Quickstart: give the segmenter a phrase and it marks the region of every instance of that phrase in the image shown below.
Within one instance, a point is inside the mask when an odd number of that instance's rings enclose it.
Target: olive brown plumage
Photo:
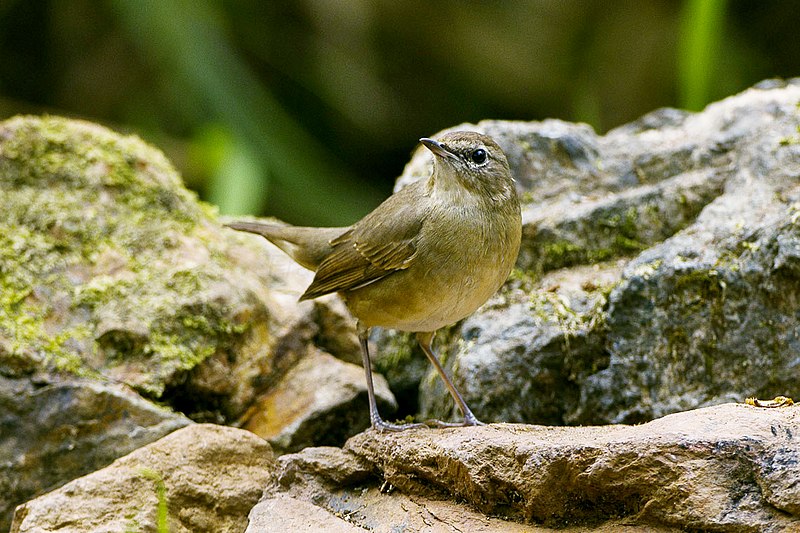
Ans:
[[[521,238],[521,219],[519,202],[506,158],[500,147],[488,136],[473,132],[462,131],[445,134],[438,140],[424,138],[420,140],[435,156],[431,177],[413,183],[396,192],[370,213],[348,228],[313,228],[251,222],[236,222],[228,225],[234,229],[260,234],[279,247],[303,267],[315,271],[315,278],[300,299],[310,299],[334,292],[339,293],[356,319],[367,381],[372,426],[380,430],[399,430],[422,425],[455,425],[436,421],[419,424],[394,424],[383,421],[378,413],[373,388],[367,339],[371,327],[383,327],[416,333],[419,344],[439,373],[464,416],[463,425],[480,424],[443,369],[430,346],[436,330],[465,318],[497,291],[507,278],[516,260]]]

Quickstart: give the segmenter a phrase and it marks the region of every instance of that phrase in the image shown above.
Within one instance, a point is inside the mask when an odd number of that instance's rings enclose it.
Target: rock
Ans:
[[[533,533],[553,530],[510,522],[494,517],[488,517],[465,506],[442,500],[437,500],[418,496],[410,497],[398,493],[385,495],[376,487],[354,491],[342,491],[338,498],[336,510],[329,511],[307,501],[282,494],[278,494],[262,500],[251,512],[249,526],[245,533],[279,533],[299,531],[320,531],[338,533],[355,533],[367,530],[382,533],[401,531],[442,533],[457,531],[476,533]],[[626,532],[637,533],[645,531],[637,528],[625,528]]]
[[[295,509],[312,522],[350,532],[349,525],[376,531],[393,531],[405,526],[417,530],[507,531],[522,531],[522,523],[559,528],[572,527],[603,531],[667,531],[677,530],[781,532],[800,529],[800,446],[800,408],[763,409],[739,404],[727,404],[671,415],[639,426],[552,427],[505,424],[438,430],[417,430],[398,433],[365,432],[351,439],[343,449],[309,448],[297,454],[282,456],[278,482],[266,491],[264,499],[251,513],[250,531],[279,531],[268,526],[266,513]]]
[[[73,481],[57,490],[17,507],[11,531],[17,533],[50,531],[71,532],[102,531],[106,532],[153,531],[191,532],[200,531],[231,532],[244,530],[247,523],[247,514],[260,498],[264,488],[274,482],[275,463],[269,446],[266,442],[246,431],[207,424],[197,424],[177,431],[162,439],[120,458],[108,467]]]
[[[635,423],[673,412],[754,396],[769,397],[791,393],[800,377],[796,356],[800,344],[799,285],[800,216],[800,80],[760,86],[713,104],[697,114],[662,109],[600,137],[584,125],[549,120],[535,123],[489,121],[456,127],[477,129],[495,137],[506,152],[523,196],[523,243],[516,271],[502,293],[467,320],[440,335],[436,347],[476,415],[483,420],[562,424]],[[453,404],[430,368],[419,389],[421,418],[453,416]],[[393,354],[410,352],[412,343],[391,334],[377,353],[388,353],[388,361],[377,364],[391,376]],[[429,164],[428,155],[418,150],[397,186],[424,175]],[[580,280],[576,288],[553,281],[553,277]]]
[[[363,368],[340,360],[327,353],[312,349],[278,384],[255,403],[251,409],[252,413],[242,427],[268,440],[277,452],[297,451],[308,446],[323,445],[341,445],[349,437],[369,427],[370,423],[366,384]],[[398,408],[393,396],[382,376],[374,375],[375,392],[381,412],[388,417]]]
[[[15,533],[42,531],[111,531],[154,530],[164,522],[172,531],[242,531],[257,532],[299,531],[314,527],[324,531],[395,531],[399,529],[435,531],[551,531],[555,528],[571,531],[676,531],[691,530],[779,532],[800,528],[800,442],[797,438],[800,410],[796,407],[765,409],[735,403],[670,415],[638,426],[555,427],[503,424],[464,428],[378,433],[370,430],[349,440],[344,448],[314,447],[274,460],[266,442],[246,431],[210,425],[192,425],[117,460],[111,465],[18,507],[11,530]]]
[[[326,531],[364,531],[388,532],[400,530],[417,531],[451,531],[455,530],[475,532],[488,531],[516,532],[533,531],[530,526],[488,517],[463,505],[439,499],[433,499],[417,494],[405,494],[381,489],[374,474],[375,465],[349,451],[338,448],[321,447],[306,449],[299,453],[281,457],[278,484],[269,487],[261,501],[251,512],[248,533],[282,533],[286,531],[306,531],[316,527]]]
[[[115,459],[190,423],[187,418],[146,401],[129,389],[120,385],[96,383],[86,380],[61,380],[49,383],[43,375],[34,379],[9,377],[0,372],[0,530],[7,532],[14,506],[54,488],[70,480],[106,466]]]
[[[710,203],[690,226],[660,244],[642,252],[626,268],[622,279],[610,294],[607,319],[610,366],[587,378],[579,407],[572,416],[573,421],[641,421],[666,413],[747,396],[773,396],[793,391],[800,374],[795,359],[800,340],[800,317],[797,313],[798,277],[781,259],[799,236],[795,214],[800,208],[800,143],[786,143],[800,123],[800,85],[765,91],[755,89],[709,107],[705,112],[687,121],[683,129],[689,137],[705,140],[692,148],[696,153],[725,154],[724,161],[710,168],[726,176],[724,193]]]
[[[469,400],[470,407],[481,415],[484,422],[523,422],[534,420],[544,424],[563,425],[566,414],[573,410],[580,400],[580,388],[575,384],[608,362],[603,358],[605,338],[604,311],[610,289],[618,280],[625,262],[614,261],[605,263],[548,272],[538,283],[538,288],[522,287],[522,280],[512,280],[503,292],[488,302],[481,311],[466,319],[449,337],[444,337],[440,351],[445,362],[453,365],[457,387]],[[456,420],[460,416],[438,375],[429,372],[422,382],[421,412],[447,414]]]
[[[314,340],[316,346],[344,361],[358,365],[362,365],[362,360],[360,344],[355,327],[356,321],[338,295],[326,295],[313,301],[314,305],[314,321],[319,327],[319,332]]]
[[[320,531],[328,533],[356,533],[363,532],[362,528],[350,524],[329,513],[309,502],[281,495],[263,500],[254,507],[249,516],[249,524],[245,533],[266,533],[270,532],[281,533],[298,531]]]
[[[278,482],[284,490],[292,487],[313,490],[317,489],[310,482],[330,486],[345,486],[364,483],[372,479],[374,466],[362,458],[348,451],[335,447],[310,447],[299,453],[285,455],[278,458],[280,468]],[[266,494],[277,493],[273,490],[266,490]],[[307,496],[314,496],[311,492]]]
[[[276,251],[270,256],[257,242],[223,229],[210,208],[199,203],[183,186],[178,175],[161,153],[134,137],[123,137],[94,124],[55,117],[16,117],[0,124],[0,256],[0,281],[5,288],[0,303],[0,338],[12,354],[25,350],[41,355],[42,368],[126,383],[147,397],[165,402],[197,419],[235,420],[261,391],[296,362],[317,331],[308,317],[313,305],[297,305],[292,294],[305,284],[304,271],[286,267],[292,262]]]

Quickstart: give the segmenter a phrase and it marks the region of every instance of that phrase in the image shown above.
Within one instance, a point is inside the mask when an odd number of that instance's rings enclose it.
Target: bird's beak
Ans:
[[[418,140],[435,155],[443,158],[447,158],[459,160],[458,156],[446,148],[444,145],[437,141],[429,138],[422,138]]]

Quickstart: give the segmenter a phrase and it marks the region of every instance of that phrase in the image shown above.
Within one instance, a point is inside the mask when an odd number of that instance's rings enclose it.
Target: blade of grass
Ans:
[[[696,111],[701,110],[712,98],[711,90],[715,67],[717,62],[724,29],[724,18],[727,0],[684,0],[680,23],[680,34],[678,48],[678,82],[679,106],[685,109]]]
[[[166,486],[162,476],[159,472],[147,467],[140,467],[139,470],[140,475],[154,482],[157,500],[156,523],[156,533],[169,533],[168,512],[168,504]]]
[[[195,135],[190,145],[189,156],[196,165],[201,165],[208,170],[211,178],[207,191],[207,200],[217,206],[222,215],[242,215],[262,212],[267,194],[266,184],[262,178],[263,169],[259,163],[257,154],[250,148],[245,140],[241,139],[222,125],[208,125]]]

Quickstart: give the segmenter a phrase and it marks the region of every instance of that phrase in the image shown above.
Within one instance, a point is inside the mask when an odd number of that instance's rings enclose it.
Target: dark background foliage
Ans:
[[[387,194],[418,139],[448,126],[489,118],[539,121],[549,117],[588,122],[601,133],[664,105],[695,110],[767,77],[800,75],[800,47],[797,42],[800,1],[666,0],[619,1],[515,0],[474,2],[451,0],[0,0],[0,119],[19,113],[53,113],[84,118],[137,134],[165,150],[192,187],[226,213],[271,214],[299,224],[348,224],[371,209]]]

